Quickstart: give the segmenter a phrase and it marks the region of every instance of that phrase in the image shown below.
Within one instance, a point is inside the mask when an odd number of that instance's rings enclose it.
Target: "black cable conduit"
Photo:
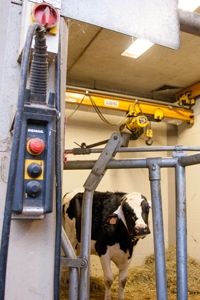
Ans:
[[[61,63],[60,42],[59,43],[59,48],[56,60],[56,86],[55,90],[56,98],[56,107],[57,111],[59,114],[59,116],[56,127],[56,154],[55,158],[56,172],[56,226],[55,245],[55,249],[54,272],[54,300],[59,300],[60,298],[60,267],[61,245],[61,237],[62,215],[62,193],[61,162],[61,122],[60,113],[61,109],[60,98],[60,78],[61,76],[60,71],[61,73],[60,67]]]

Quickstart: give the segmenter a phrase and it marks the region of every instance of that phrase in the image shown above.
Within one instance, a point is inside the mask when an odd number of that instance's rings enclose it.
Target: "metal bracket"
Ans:
[[[16,220],[19,219],[43,219],[44,217],[44,208],[42,207],[23,207],[23,209],[22,213],[18,214],[17,213],[13,213],[11,218]]]
[[[155,180],[161,180],[160,167],[162,162],[162,158],[158,157],[159,158],[147,158],[147,165],[149,169],[149,179],[150,181]]]
[[[79,258],[68,258],[61,256],[61,266],[65,266],[75,268],[86,268],[88,264],[87,260]]]
[[[172,155],[174,158],[182,156],[186,156],[188,154],[185,152],[183,152],[183,146],[181,145],[176,145],[175,147],[176,151],[173,152]]]

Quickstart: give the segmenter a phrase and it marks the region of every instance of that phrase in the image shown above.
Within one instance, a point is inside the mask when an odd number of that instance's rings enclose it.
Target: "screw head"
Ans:
[[[156,165],[154,164],[152,164],[152,170],[155,171],[156,169]]]

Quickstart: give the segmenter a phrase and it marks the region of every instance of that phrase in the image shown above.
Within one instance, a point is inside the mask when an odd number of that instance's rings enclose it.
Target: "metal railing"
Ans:
[[[88,234],[91,230],[91,221],[93,193],[107,169],[145,168],[148,168],[151,190],[153,222],[154,248],[155,254],[156,279],[157,289],[157,300],[168,300],[167,291],[165,253],[163,224],[161,186],[161,176],[160,169],[171,167],[175,168],[176,193],[176,236],[177,258],[177,300],[188,300],[187,269],[187,235],[186,210],[185,167],[200,163],[200,153],[187,156],[184,151],[200,151],[200,147],[185,147],[181,146],[169,147],[133,148],[120,148],[121,142],[121,137],[117,134],[113,134],[108,143],[104,149],[90,149],[92,153],[97,153],[96,150],[102,154],[97,161],[68,161],[64,166],[64,170],[71,170],[92,169],[90,174],[84,185],[85,189],[83,204],[81,258],[87,261],[87,267],[81,268],[80,277],[80,285],[79,294],[77,299],[85,300],[89,299],[89,267],[90,245],[90,235]],[[154,158],[116,160],[111,158],[118,152],[140,152],[142,151],[173,151],[173,157],[169,158],[153,157]],[[74,149],[65,151],[69,153],[75,153]],[[78,286],[72,281],[75,290]],[[88,149],[79,149],[81,153]],[[119,141],[118,145],[115,140]],[[109,158],[105,161],[105,157]]]

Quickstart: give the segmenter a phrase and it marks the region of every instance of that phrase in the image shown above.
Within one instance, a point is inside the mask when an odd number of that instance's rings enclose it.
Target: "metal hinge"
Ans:
[[[64,266],[76,268],[86,268],[88,264],[87,260],[79,258],[67,258],[62,256],[61,259],[61,266]]]

